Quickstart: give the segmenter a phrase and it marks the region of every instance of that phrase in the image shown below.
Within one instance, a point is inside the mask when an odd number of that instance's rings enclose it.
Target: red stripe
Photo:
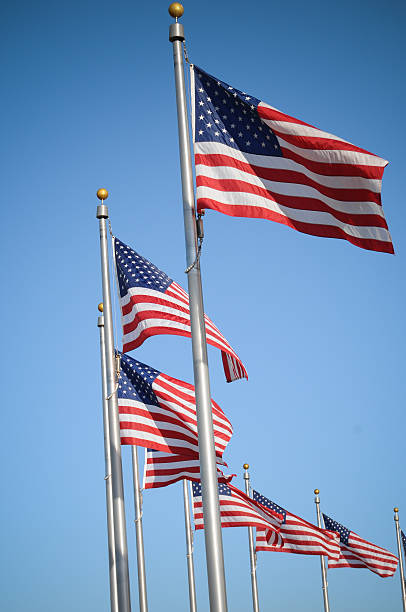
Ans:
[[[135,436],[121,436],[121,445],[133,445],[140,446],[146,448],[152,448],[156,450],[169,453],[172,452],[181,452],[187,454],[189,451],[186,447],[178,447],[174,445],[169,446],[165,443],[153,442],[155,443],[146,442],[145,440],[134,435]],[[190,451],[192,453],[194,451]]]
[[[209,208],[231,216],[240,217],[250,217],[268,219],[285,225],[304,233],[324,237],[344,239],[359,247],[369,250],[390,253],[394,253],[392,242],[385,242],[373,239],[363,239],[354,237],[347,234],[340,228],[335,226],[331,226],[294,221],[283,215],[261,207],[253,206],[239,206],[227,205],[208,198],[199,198],[197,201],[197,207],[199,211]]]
[[[182,317],[183,311],[184,310],[172,305],[171,307],[177,310],[180,314],[172,314],[159,310],[150,310],[138,311],[137,306],[138,303],[156,303],[159,305],[165,305],[154,299],[149,300],[148,297],[140,296],[130,296],[130,302],[127,306],[122,308],[123,314],[127,315],[135,309],[134,318],[123,326],[123,333],[126,335],[134,331],[141,321],[152,320],[157,319],[177,322],[190,328],[190,319],[189,312],[186,312],[187,317]],[[228,349],[233,355],[234,353],[222,335],[208,326],[206,326],[207,341],[222,350]]]
[[[301,210],[325,212],[330,214],[339,221],[357,227],[381,227],[387,230],[387,225],[385,219],[379,215],[369,214],[351,214],[339,211],[329,206],[324,202],[315,198],[308,197],[283,195],[249,183],[232,179],[214,179],[202,176],[196,177],[197,187],[204,186],[220,191],[253,194],[287,207],[297,210]],[[249,208],[257,209],[256,205]]]
[[[149,328],[143,330],[137,339],[127,342],[125,340],[125,336],[123,339],[123,352],[127,353],[128,352],[141,346],[146,339],[155,335],[165,334],[170,335],[175,335],[184,336],[190,338],[191,334],[182,330],[180,330],[168,327],[161,327],[157,326]]]
[[[348,142],[338,141],[333,138],[318,136],[311,136],[291,134],[278,130],[278,127],[272,126],[271,129],[275,134],[291,144],[298,147],[309,150],[348,151],[360,153],[369,153]]]
[[[284,113],[275,109],[269,108],[266,106],[262,106],[260,102],[257,108],[257,112],[261,118],[276,121],[287,121],[293,123],[310,127],[315,127],[310,124],[303,121],[299,120]]]
[[[304,185],[315,188],[318,192],[330,198],[344,202],[350,202],[355,201],[359,202],[370,201],[381,205],[381,199],[380,194],[370,190],[355,187],[351,189],[347,188],[335,188],[324,185],[298,171],[287,169],[268,168],[263,166],[253,165],[226,155],[215,154],[201,155],[196,155],[196,163],[207,166],[214,167],[231,167],[265,180]],[[202,178],[202,171],[199,170],[197,181]],[[230,180],[238,181],[235,179],[217,179],[223,181]]]
[[[290,159],[302,165],[314,173],[326,176],[334,176],[359,177],[382,180],[384,168],[379,166],[370,166],[358,164],[350,164],[326,163],[310,160],[287,148],[282,145],[281,149],[284,158]]]

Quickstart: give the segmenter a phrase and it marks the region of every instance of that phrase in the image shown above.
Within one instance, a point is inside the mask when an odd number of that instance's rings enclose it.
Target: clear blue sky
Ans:
[[[1,608],[8,612],[100,612],[108,610],[108,579],[97,305],[101,298],[96,189],[107,187],[113,231],[186,287],[185,263],[172,54],[168,38],[168,2],[31,2],[3,3],[0,22],[2,53],[2,136],[1,140],[3,252],[1,317],[3,341],[1,435],[2,504]],[[311,237],[267,221],[229,218],[210,211],[206,216],[202,269],[206,310],[240,354],[250,374],[249,382],[225,383],[218,353],[210,348],[212,393],[232,421],[235,433],[225,455],[242,488],[242,463],[250,462],[253,485],[271,499],[309,520],[314,520],[313,488],[320,487],[322,510],[366,538],[395,552],[393,505],[399,505],[401,521],[406,528],[406,496],[404,484],[405,310],[404,114],[405,6],[400,1],[278,2],[226,0],[216,3],[185,2],[184,22],[190,59],[209,72],[280,109],[390,160],[383,180],[383,204],[395,246],[396,256],[364,251],[343,241]],[[188,610],[181,484],[144,494],[144,522],[150,611]],[[262,610],[314,612],[322,609],[319,558],[260,553],[257,570]],[[399,576],[383,580],[366,570],[333,570],[328,577],[332,612],[401,610]],[[229,610],[247,612],[251,605],[247,532],[242,528],[224,530]],[[163,336],[148,340],[133,356],[173,376],[192,382],[189,340]],[[129,448],[123,449],[133,604],[138,609]],[[199,610],[208,610],[202,531],[196,534],[195,545]]]

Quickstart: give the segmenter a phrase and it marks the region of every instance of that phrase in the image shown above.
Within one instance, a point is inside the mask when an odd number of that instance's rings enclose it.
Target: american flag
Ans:
[[[254,97],[245,93],[212,76],[195,66],[191,68],[192,102],[198,210],[210,208],[231,216],[264,218],[284,224],[304,233],[320,236],[345,239],[357,246],[372,250],[393,253],[393,247],[381,205],[381,183],[384,169],[388,162],[339,138],[283,113]]]
[[[170,334],[191,337],[189,302],[189,296],[184,289],[149,261],[118,239],[113,239],[122,314],[123,330],[123,353],[128,352],[138,347],[150,336],[162,334]],[[205,314],[206,335],[208,343],[221,350],[222,360],[227,382],[248,376],[246,371],[241,361],[222,334]]]
[[[179,454],[171,454],[158,451],[151,449],[146,449],[146,453],[144,469],[144,477],[143,488],[147,489],[164,487],[183,479],[195,481],[201,481],[200,470],[199,455],[187,456]],[[218,467],[218,476],[219,482],[228,482],[236,475],[224,475]],[[222,465],[223,461],[218,463]]]
[[[220,508],[221,522],[221,527],[255,527],[264,531],[268,540],[274,533],[279,531],[283,519],[282,515],[270,509],[265,509],[237,488],[230,484],[219,483],[218,488]],[[202,495],[200,483],[192,482],[193,500],[193,509],[195,526],[195,530],[204,528]]]
[[[141,446],[171,453],[195,455],[198,451],[198,438],[194,386],[164,374],[153,368],[132,358],[123,353],[120,360],[121,365],[118,389],[118,397],[121,443]],[[216,453],[220,458],[232,435],[232,426],[219,406],[212,399],[213,427]]]
[[[340,545],[341,553],[338,560],[328,560],[328,569],[345,567],[366,568],[382,577],[387,577],[391,576],[395,573],[398,561],[397,557],[388,551],[365,540],[339,523],[324,514],[323,513],[324,523],[327,530],[338,533],[340,537]]]
[[[405,556],[406,558],[406,537],[403,531],[401,529],[401,537],[403,545]]]
[[[325,530],[321,529],[301,518],[295,515],[290,513],[267,498],[254,490],[252,498],[263,506],[276,512],[283,516],[283,522],[280,531],[267,542],[266,537],[266,533],[257,529],[256,536],[256,551],[269,551],[313,555],[324,555],[334,559],[338,559],[340,555],[340,548],[337,536]]]

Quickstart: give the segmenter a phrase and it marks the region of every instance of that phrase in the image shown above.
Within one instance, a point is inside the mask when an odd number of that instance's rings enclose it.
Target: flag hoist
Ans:
[[[114,544],[116,565],[118,612],[131,612],[129,580],[128,557],[122,468],[121,453],[121,447],[117,392],[112,313],[106,220],[108,219],[108,210],[103,201],[109,196],[106,189],[98,189],[97,196],[101,202],[97,207],[96,217],[99,221],[102,281],[103,297],[104,327],[106,379],[110,441],[111,477],[113,504]]]
[[[253,612],[259,612],[258,588],[257,585],[256,564],[257,558],[255,550],[255,533],[253,527],[248,527],[249,545],[250,564],[251,572],[252,600],[253,599]],[[246,495],[252,498],[251,491],[250,482],[250,478],[248,470],[250,465],[246,462],[243,466]]]
[[[403,612],[406,612],[406,588],[404,576],[404,572],[403,557],[401,547],[401,542],[399,522],[399,518],[398,514],[399,510],[396,506],[394,509],[394,518],[396,529],[397,544],[398,548],[399,562],[399,568],[401,584],[401,592],[402,596]]]
[[[191,326],[193,360],[198,432],[205,535],[206,556],[210,605],[211,612],[227,612],[227,603],[223,553],[218,494],[217,474],[210,389],[202,290],[197,244],[197,223],[194,196],[192,164],[186,98],[182,45],[185,39],[183,25],[178,22],[183,13],[183,6],[177,2],[170,4],[169,13],[176,21],[170,25],[169,39],[173,46],[180,157],[186,253]]]
[[[324,608],[325,612],[330,612],[328,593],[327,570],[326,568],[324,556],[320,555],[321,570],[322,578],[322,588],[323,592]],[[315,488],[314,492],[315,496],[315,500],[317,520],[317,526],[322,529],[320,508],[319,490]]]
[[[108,409],[106,370],[105,345],[104,318],[103,314],[98,317],[98,324],[100,336],[101,369],[102,379],[102,394],[103,416],[105,464],[106,501],[109,561],[110,597],[111,612],[118,612],[117,586],[114,535],[113,499],[111,469],[110,435]],[[98,307],[99,312],[103,313],[103,304],[101,302]]]

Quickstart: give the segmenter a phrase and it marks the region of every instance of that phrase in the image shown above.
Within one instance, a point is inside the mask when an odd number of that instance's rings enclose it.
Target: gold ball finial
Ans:
[[[315,489],[314,492],[315,495],[318,495],[320,493],[319,489]]]
[[[169,14],[174,18],[177,19],[181,17],[184,13],[184,9],[183,5],[178,2],[174,2],[172,3],[171,3],[168,9]]]
[[[102,314],[103,310],[103,304],[102,302],[98,304],[98,308],[99,312],[101,312]]]
[[[243,465],[243,469],[247,470],[249,469],[249,465],[250,464],[246,463],[244,464]]]
[[[395,507],[394,510],[395,514],[396,513],[399,511],[398,507]]]
[[[107,199],[108,197],[108,192],[106,189],[102,188],[97,191],[97,195],[98,199],[102,201]]]

